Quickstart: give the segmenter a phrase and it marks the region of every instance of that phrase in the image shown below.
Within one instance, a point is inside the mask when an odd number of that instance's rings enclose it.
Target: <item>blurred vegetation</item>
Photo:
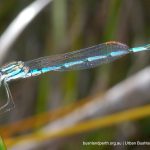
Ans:
[[[45,8],[24,31],[11,49],[5,62],[17,60],[21,60],[24,61],[48,55],[63,53],[100,43],[113,40],[122,42],[132,46],[149,43],[150,33],[150,0],[135,0],[137,1],[126,0],[54,0],[52,4]],[[75,71],[69,72],[55,72],[44,74],[41,76],[25,80],[15,81],[10,84],[16,107],[16,109],[0,117],[1,124],[8,124],[49,110],[53,110],[67,106],[79,101],[83,98],[97,94],[102,94],[108,89],[136,72],[149,65],[150,61],[150,53],[145,53],[136,54],[127,56],[113,63],[104,65],[90,70]],[[119,136],[122,132],[119,127],[114,126],[97,130],[86,134],[80,135],[81,138],[75,137],[71,138],[69,144],[66,142],[60,144],[60,149],[83,149],[81,141],[85,140],[89,141],[93,139],[98,141],[111,140],[118,140]],[[0,0],[0,33],[2,33],[19,12],[33,1],[29,0]],[[144,140],[149,140],[149,117],[142,120],[131,123],[138,131],[133,135],[126,138],[128,139],[133,139],[138,135]],[[86,147],[86,149],[91,149],[95,147]],[[101,149],[106,149],[106,147],[102,147]]]
[[[1,137],[0,138],[0,149],[2,150],[6,150],[6,147]]]

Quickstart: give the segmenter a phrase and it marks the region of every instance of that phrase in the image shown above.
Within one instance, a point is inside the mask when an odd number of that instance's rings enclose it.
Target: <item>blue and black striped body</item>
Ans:
[[[78,70],[92,68],[97,66],[101,64],[111,62],[129,53],[130,52],[128,46],[127,46],[124,44],[117,42],[108,42],[106,43],[100,44],[95,46],[79,50],[64,54],[61,54],[52,56],[44,57],[37,59],[25,62],[25,66],[29,67],[30,69],[29,76],[33,76],[37,75],[51,71],[61,71]]]
[[[5,79],[5,81],[9,81],[21,78],[25,78],[35,76],[51,71],[61,71],[78,70],[92,68],[97,66],[101,64],[111,62],[129,53],[130,52],[128,47],[124,44],[117,42],[109,42],[101,44],[95,46],[83,49],[68,53],[64,54],[61,54],[53,56],[44,57],[37,59],[25,62],[20,61],[11,63],[6,65],[1,68],[1,74],[2,74],[1,78]]]

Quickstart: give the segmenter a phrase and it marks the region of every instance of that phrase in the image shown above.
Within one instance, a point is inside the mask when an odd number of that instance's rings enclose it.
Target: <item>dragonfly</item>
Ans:
[[[101,44],[95,45],[91,47],[85,48],[71,52],[55,55],[38,58],[36,59],[23,62],[24,61],[16,61],[9,63],[5,65],[0,68],[0,87],[4,86],[7,95],[7,99],[5,103],[0,108],[0,113],[2,113],[10,110],[15,107],[12,96],[11,92],[8,85],[9,82],[18,79],[22,79],[26,78],[33,77],[52,71],[64,71],[79,70],[93,68],[105,63],[109,63],[114,61],[120,58],[121,57],[131,53],[134,53],[143,51],[150,50],[150,44],[147,44],[143,46],[136,47],[130,48],[125,44],[119,42],[113,41],[109,41],[111,42],[106,42]]]

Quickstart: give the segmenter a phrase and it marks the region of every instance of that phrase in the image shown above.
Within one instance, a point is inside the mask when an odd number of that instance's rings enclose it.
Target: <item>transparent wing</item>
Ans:
[[[78,70],[92,68],[97,66],[101,64],[111,62],[119,58],[124,55],[128,54],[129,53],[129,49],[127,45],[117,42],[109,42],[105,43],[97,45],[91,47],[78,50],[73,52],[57,55],[52,56],[44,57],[37,59],[25,62],[25,65],[29,67],[32,70],[40,70],[44,72],[53,71],[59,71]]]

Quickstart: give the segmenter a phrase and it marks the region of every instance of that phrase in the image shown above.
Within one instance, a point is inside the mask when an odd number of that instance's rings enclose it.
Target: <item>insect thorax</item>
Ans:
[[[1,68],[1,72],[3,80],[4,80],[8,81],[17,79],[21,78],[25,78],[25,75],[28,73],[29,69],[28,67],[24,66],[24,62],[20,61],[15,61],[17,62],[13,62],[5,65]]]

